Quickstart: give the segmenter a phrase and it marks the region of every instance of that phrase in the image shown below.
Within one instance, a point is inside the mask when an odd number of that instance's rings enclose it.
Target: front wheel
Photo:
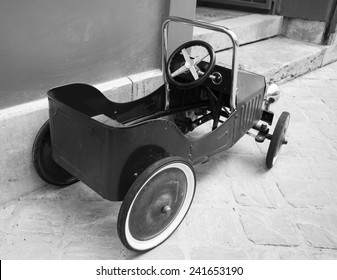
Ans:
[[[271,140],[267,154],[266,160],[266,164],[268,169],[272,168],[275,164],[279,156],[282,145],[287,143],[286,138],[286,134],[289,124],[290,118],[290,114],[287,112],[283,112],[277,122],[273,135],[272,134]]]
[[[46,121],[38,132],[34,142],[32,151],[33,163],[36,171],[41,178],[46,182],[54,185],[61,186],[67,186],[79,181],[54,161],[52,157],[52,148],[49,121]]]
[[[135,251],[147,251],[159,245],[163,242],[173,233],[183,220],[188,211],[193,200],[196,184],[195,174],[190,163],[182,158],[176,157],[167,157],[156,162],[146,169],[133,183],[125,197],[119,212],[117,227],[120,240],[128,249]]]

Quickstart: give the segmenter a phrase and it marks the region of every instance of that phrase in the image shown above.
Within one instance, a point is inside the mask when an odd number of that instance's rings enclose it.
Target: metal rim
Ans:
[[[166,240],[175,230],[181,223],[188,211],[193,199],[195,190],[195,176],[193,170],[190,165],[184,162],[175,160],[160,167],[147,178],[144,183],[140,185],[128,208],[123,226],[125,240],[125,245],[132,250],[141,251],[145,251],[154,248]],[[183,177],[185,182],[181,188],[177,187],[177,192],[172,191],[168,193],[164,191],[158,194],[154,194],[162,186],[156,187],[150,182],[156,183],[158,177],[165,176],[170,172],[177,172]],[[151,204],[139,214],[132,213],[136,209],[139,213],[137,203],[143,199],[153,195]],[[170,195],[179,193],[179,191],[184,193],[179,203],[167,203],[170,199]],[[137,218],[137,224],[144,228],[136,233],[134,225]],[[146,227],[153,227],[148,232]],[[152,191],[148,188],[155,188]],[[163,213],[158,213],[159,210]],[[160,221],[162,218],[164,222]],[[170,187],[172,188],[172,183]]]

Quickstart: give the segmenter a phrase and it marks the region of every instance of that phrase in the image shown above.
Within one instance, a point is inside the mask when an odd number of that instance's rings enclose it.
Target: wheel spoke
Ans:
[[[192,65],[193,62],[187,52],[185,48],[183,48],[181,52],[183,55],[185,60],[188,64]]]
[[[187,70],[189,69],[184,65],[171,74],[173,78],[183,73]]]
[[[199,76],[197,72],[195,67],[193,66],[189,69],[191,73],[192,74],[194,79],[197,80],[199,79]]]
[[[208,54],[204,55],[206,56],[201,57],[201,56],[194,59],[193,61],[193,65],[197,65],[198,64],[208,56],[210,55]]]

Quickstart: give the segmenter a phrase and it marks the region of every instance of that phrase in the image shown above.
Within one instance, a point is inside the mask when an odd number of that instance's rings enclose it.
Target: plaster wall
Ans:
[[[125,0],[121,1],[103,0],[3,0],[0,4],[0,109],[39,99],[45,96],[47,90],[58,85],[76,82],[94,84],[153,69],[159,68],[161,64],[161,24],[169,15],[170,1],[164,0]]]

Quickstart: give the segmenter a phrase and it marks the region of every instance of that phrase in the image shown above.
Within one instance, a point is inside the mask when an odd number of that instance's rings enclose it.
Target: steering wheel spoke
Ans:
[[[191,73],[194,79],[197,80],[199,79],[199,76],[194,65],[192,65],[189,70],[190,70]]]
[[[189,69],[184,65],[171,74],[173,78],[187,71]]]
[[[211,54],[206,54],[206,55],[202,57],[203,56],[200,56],[194,59],[193,62],[194,65],[197,65],[203,60]]]
[[[165,72],[167,77],[167,81],[171,84],[179,88],[191,88],[196,87],[202,84],[211,74],[214,68],[215,64],[215,53],[213,48],[207,43],[198,39],[193,41],[187,42],[182,45],[175,50],[167,61],[166,66]],[[191,58],[188,51],[188,48],[192,48],[197,47],[201,48],[206,49],[207,53],[206,55],[201,55],[195,58]],[[208,56],[210,56],[209,62],[203,62],[202,66],[196,66],[200,63]],[[186,75],[189,71],[190,75]]]
[[[181,53],[182,53],[186,63],[192,65],[192,60],[188,54],[185,48],[184,47],[181,51]]]

